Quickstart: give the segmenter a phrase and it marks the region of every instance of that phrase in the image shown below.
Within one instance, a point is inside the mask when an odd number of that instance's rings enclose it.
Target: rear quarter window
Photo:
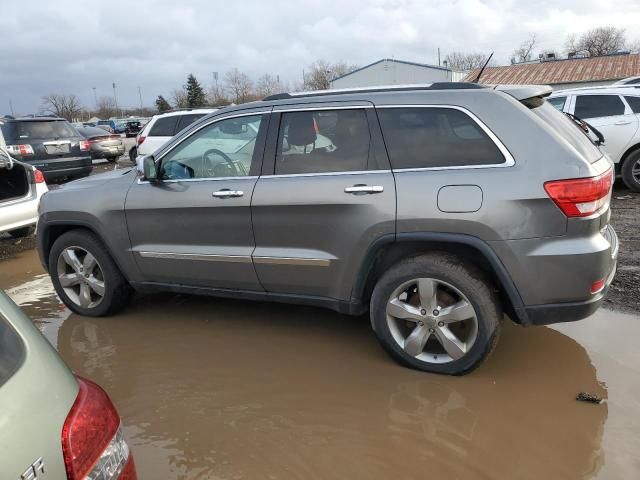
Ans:
[[[633,112],[637,114],[640,113],[640,97],[630,96],[625,96],[626,100]]]
[[[393,169],[448,167],[492,165],[505,163],[506,159],[498,147],[482,128],[468,114],[453,108],[429,108],[403,107],[401,108],[379,108],[378,113],[385,142]]]
[[[168,117],[159,118],[150,129],[148,136],[166,136],[171,137],[175,134],[176,124],[180,116],[176,115]]]
[[[0,313],[0,388],[18,370],[24,359],[25,350],[22,340],[13,328],[4,317]]]

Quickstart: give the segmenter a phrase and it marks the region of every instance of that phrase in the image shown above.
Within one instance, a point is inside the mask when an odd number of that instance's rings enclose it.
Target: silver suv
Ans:
[[[111,314],[126,305],[132,290],[162,290],[325,306],[346,314],[370,313],[373,329],[387,351],[404,365],[430,372],[460,374],[472,370],[491,352],[497,340],[503,313],[522,326],[584,319],[598,308],[615,273],[618,238],[609,224],[613,164],[573,122],[546,102],[549,87],[530,86],[487,88],[472,84],[444,84],[421,87],[276,95],[262,101],[221,109],[193,124],[144,161],[144,173],[116,171],[72,183],[43,197],[38,228],[38,250],[61,299],[76,313],[94,316]]]

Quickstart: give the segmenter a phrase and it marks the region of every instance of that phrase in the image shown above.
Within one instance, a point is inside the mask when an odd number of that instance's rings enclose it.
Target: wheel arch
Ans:
[[[435,251],[451,253],[461,257],[478,268],[489,277],[497,290],[504,310],[511,319],[517,323],[527,325],[528,321],[523,302],[517,289],[504,265],[490,246],[482,240],[476,237],[464,234],[429,232],[420,232],[385,236],[380,238],[371,245],[361,266],[352,294],[352,302],[359,303],[365,305],[369,302],[377,279],[392,265],[405,258]]]
[[[627,149],[622,155],[620,161],[616,166],[617,173],[621,173],[622,169],[622,167],[624,163],[630,155],[638,151],[640,151],[640,143],[636,143],[628,148]]]

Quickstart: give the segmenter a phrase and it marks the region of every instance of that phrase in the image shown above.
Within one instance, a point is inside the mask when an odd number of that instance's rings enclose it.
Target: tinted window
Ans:
[[[22,363],[24,356],[24,346],[20,338],[2,315],[0,315],[0,386],[6,382],[15,372]],[[0,301],[8,301],[1,297],[0,296]]]
[[[188,115],[184,115],[180,117],[176,131],[177,132],[182,130],[191,124],[205,115],[206,114],[190,114]]]
[[[640,78],[635,78],[637,79],[630,80],[624,83],[627,85],[631,85],[640,84]]]
[[[561,111],[562,111],[565,105],[567,97],[561,96],[563,97],[559,97],[549,98],[548,101],[552,106]]]
[[[76,137],[78,135],[71,125],[64,121],[19,121],[15,122],[9,122],[3,126],[3,131],[7,140],[14,141],[28,139],[50,139]]]
[[[584,119],[622,115],[624,114],[625,107],[621,99],[616,95],[582,95],[576,97],[575,115],[579,118]]]
[[[378,112],[391,164],[394,169],[409,168],[442,167],[499,164],[505,162],[505,158],[496,145],[480,127],[476,122],[463,112],[450,108],[380,108]]]
[[[148,136],[166,136],[171,137],[174,135],[175,129],[179,116],[175,115],[177,116],[172,116],[160,118],[156,121],[149,132]]]
[[[322,173],[348,171],[361,171],[367,169],[370,147],[370,135],[365,110],[348,110],[289,112],[282,115],[279,135],[275,174]]]
[[[640,97],[625,96],[625,98],[630,107],[634,113],[640,113]]]
[[[222,120],[203,128],[186,139],[166,155],[162,160],[163,179],[213,178],[245,176],[252,174],[252,165],[256,165],[257,152],[254,158],[255,148],[262,123],[262,115],[253,115]]]

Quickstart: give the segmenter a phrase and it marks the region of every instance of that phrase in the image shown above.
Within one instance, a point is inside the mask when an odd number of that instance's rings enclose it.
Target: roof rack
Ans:
[[[373,93],[378,92],[401,91],[430,90],[481,89],[486,87],[475,83],[457,82],[436,82],[429,84],[416,84],[394,85],[348,88],[310,91],[274,94],[263,98],[264,101],[321,96],[346,94],[357,93]]]

